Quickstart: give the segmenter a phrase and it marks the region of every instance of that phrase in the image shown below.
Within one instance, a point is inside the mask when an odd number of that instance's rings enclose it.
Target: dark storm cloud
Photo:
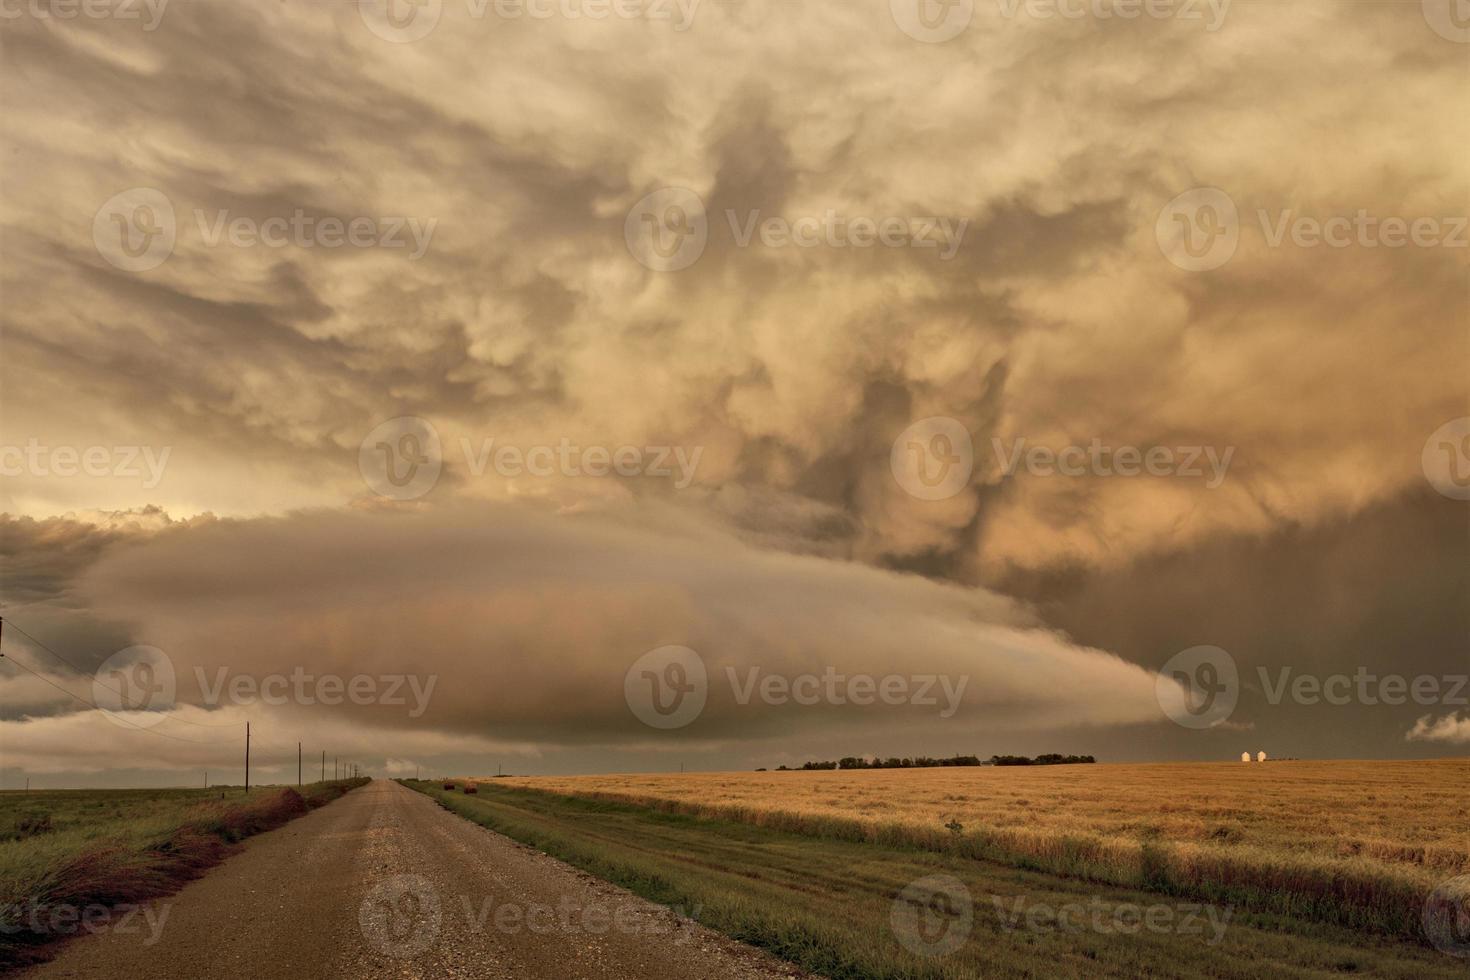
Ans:
[[[1226,649],[1239,665],[1242,693],[1231,721],[1254,726],[1248,741],[1290,756],[1383,757],[1404,754],[1404,737],[1428,710],[1431,720],[1460,712],[1470,690],[1462,681],[1470,672],[1470,520],[1463,506],[1427,490],[1413,491],[1355,516],[1310,527],[1290,526],[1268,536],[1226,536],[1186,552],[1149,556],[1113,570],[1079,566],[1042,575],[1015,574],[1003,584],[1006,591],[1034,602],[1042,616],[1081,643],[1111,650],[1155,670],[1185,648],[1206,644]],[[1366,675],[1438,678],[1442,704],[1385,703],[1371,684],[1368,704],[1353,689],[1348,704],[1297,705],[1289,695],[1273,706],[1270,699],[1285,670],[1292,676]],[[1200,744],[1226,745],[1233,736],[1226,732],[1195,735]],[[1417,727],[1424,755],[1441,752],[1424,735],[1433,730],[1428,722]]]

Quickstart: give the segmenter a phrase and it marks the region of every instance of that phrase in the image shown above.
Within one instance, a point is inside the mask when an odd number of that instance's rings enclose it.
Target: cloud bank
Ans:
[[[682,736],[711,740],[770,738],[814,730],[902,727],[922,717],[968,732],[1065,724],[1104,725],[1161,721],[1151,673],[1108,653],[1075,646],[1004,597],[846,562],[760,550],[732,535],[665,514],[556,515],[543,508],[505,505],[414,513],[309,513],[253,521],[219,520],[171,530],[109,552],[79,584],[96,616],[133,623],[133,634],[166,651],[178,675],[180,700],[199,702],[198,670],[213,679],[221,668],[258,677],[304,671],[344,676],[410,673],[438,678],[429,709],[420,716],[380,706],[343,706],[344,713],[376,728],[430,728],[500,739],[562,743],[661,738],[636,720],[624,698],[623,678],[637,659],[652,648],[677,643],[699,652],[711,674],[709,704]],[[968,678],[961,710],[941,723],[919,706],[737,703],[726,668],[745,674],[751,666],[790,678],[807,673],[939,675]]]

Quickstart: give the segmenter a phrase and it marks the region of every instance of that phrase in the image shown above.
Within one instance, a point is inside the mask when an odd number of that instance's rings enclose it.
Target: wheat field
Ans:
[[[504,783],[550,792],[631,803],[673,812],[713,816],[819,836],[874,840],[958,853],[1099,881],[1139,886],[1396,933],[1415,934],[1425,897],[1445,879],[1470,870],[1470,759],[1398,762],[1290,761],[1263,763],[1096,765],[507,778]]]

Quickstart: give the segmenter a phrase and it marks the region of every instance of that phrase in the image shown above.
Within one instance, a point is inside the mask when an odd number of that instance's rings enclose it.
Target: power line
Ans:
[[[12,620],[0,617],[4,624],[28,639],[36,646],[72,669],[77,675],[86,676],[88,673],[15,624]],[[170,714],[165,714],[164,720],[182,723],[204,728],[230,728],[237,727],[237,723],[212,724],[194,721],[180,717],[174,717]],[[123,692],[106,684],[96,677],[94,671],[93,678],[95,683],[120,696],[120,704],[127,704],[127,699]]]
[[[196,744],[227,744],[234,740],[208,740],[192,739],[157,731],[147,727],[135,725],[123,718],[117,713],[101,707],[94,702],[50,680],[46,676],[11,657],[0,654],[6,660],[59,691],[96,710],[104,712],[120,723],[139,731],[178,741]]]
[[[53,681],[45,674],[0,651],[0,660],[5,660],[71,698],[93,709],[108,715],[110,719],[135,730],[180,742],[203,745],[222,745],[234,743],[235,739],[196,739],[175,735],[132,723],[119,713],[103,707],[91,699],[83,696]],[[4,617],[0,617],[0,631],[7,625],[80,675],[85,676],[86,672]],[[218,724],[206,724],[163,715],[161,721],[175,720],[205,728],[234,728],[240,723]],[[246,785],[248,793],[250,748],[252,737],[248,719],[246,723]],[[298,782],[300,782],[302,762],[302,746],[298,741]],[[97,680],[101,686],[122,696],[121,692]],[[287,751],[269,745],[271,751]],[[324,750],[322,756],[323,776],[325,756]]]

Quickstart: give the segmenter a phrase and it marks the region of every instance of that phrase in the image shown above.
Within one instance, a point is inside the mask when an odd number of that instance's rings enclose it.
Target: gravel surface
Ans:
[[[224,864],[122,925],[74,940],[52,962],[21,974],[31,978],[369,978],[635,978],[732,980],[803,975],[790,965],[713,932],[664,908],[443,810],[433,800],[394,783],[377,780],[277,830],[254,838]]]

